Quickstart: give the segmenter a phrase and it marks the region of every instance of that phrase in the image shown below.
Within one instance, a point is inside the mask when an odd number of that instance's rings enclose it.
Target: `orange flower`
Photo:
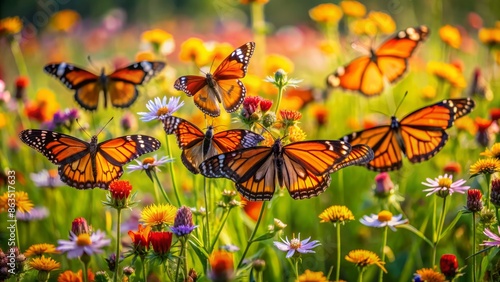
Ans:
[[[496,27],[492,28],[480,28],[478,36],[480,41],[490,47],[497,45],[500,45],[500,27]]]
[[[463,75],[458,68],[453,65],[442,62],[432,62],[432,61],[427,64],[427,71],[441,79],[448,81],[453,87],[460,88],[465,88],[467,83]]]
[[[47,122],[51,120],[56,112],[59,110],[59,105],[57,101],[53,92],[47,89],[42,89],[37,92],[36,98],[34,102],[27,103],[25,107],[25,112],[30,119],[34,119],[40,122]]]
[[[357,1],[351,0],[347,0],[349,1],[341,1],[340,3],[340,7],[341,7],[344,14],[348,16],[359,18],[364,17],[366,13],[366,7],[361,3]]]
[[[141,51],[136,54],[135,61],[139,62],[142,61],[151,61],[155,60],[155,58],[154,54],[150,51]]]
[[[194,62],[197,66],[201,66],[206,64],[210,62],[209,53],[202,40],[201,39],[192,37],[188,39],[181,44],[181,49],[179,55],[179,59],[184,62]]]
[[[269,2],[269,0],[240,0],[240,3],[243,4],[250,4],[254,3],[259,4],[265,4]]]
[[[249,201],[242,197],[241,198],[241,202],[244,211],[252,220],[257,221],[257,220],[259,216],[260,212],[263,202],[261,201]],[[268,146],[268,144],[265,145],[261,143],[261,145],[266,146]],[[270,144],[274,143],[274,140],[270,141],[273,142]]]
[[[342,9],[338,6],[334,4],[330,3],[325,3],[316,6],[309,10],[309,12],[310,18],[319,23],[330,24],[335,24],[342,18],[343,12],[342,14]]]
[[[384,34],[390,34],[394,32],[395,32],[396,26],[394,21],[391,16],[382,12],[372,11],[368,14],[368,18],[372,20],[375,24],[380,32]]]
[[[151,44],[152,49],[157,53],[164,55],[170,54],[174,51],[175,43],[173,37],[170,33],[160,29],[154,29],[143,32],[141,36],[141,40],[146,43]]]
[[[211,266],[211,270],[208,276],[211,280],[216,281],[232,281],[234,274],[234,268],[233,257],[231,253],[224,251],[214,251],[210,257],[209,260]]]
[[[472,135],[476,134],[477,130],[473,119],[467,116],[465,116],[455,121],[455,128],[457,128],[457,130],[467,132],[471,134]]]
[[[19,33],[22,29],[23,25],[22,20],[17,16],[13,17],[8,17],[0,20],[0,35],[2,34],[11,35]]]
[[[460,47],[462,40],[459,30],[457,28],[450,25],[445,25],[439,29],[439,35],[442,41],[447,44],[453,48],[457,49]]]
[[[355,21],[350,25],[350,30],[351,28],[352,32],[358,35],[363,35],[374,36],[377,32],[377,27],[376,23],[372,20],[368,18],[364,18],[362,19],[358,19]]]
[[[293,72],[294,68],[294,65],[292,61],[288,58],[282,55],[276,54],[270,54],[266,57],[265,62],[265,71],[266,75],[269,75],[274,76],[274,74],[278,69],[282,69],[284,72],[289,73]]]
[[[52,14],[50,25],[52,29],[56,31],[69,32],[80,20],[80,16],[76,11],[68,9],[54,13],[53,16]]]

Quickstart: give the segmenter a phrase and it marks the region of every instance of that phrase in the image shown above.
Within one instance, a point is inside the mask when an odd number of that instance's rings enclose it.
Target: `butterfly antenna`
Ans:
[[[91,134],[89,134],[87,130],[80,124],[79,119],[76,119],[76,123],[77,123],[81,130],[82,131],[90,138],[92,137]]]
[[[96,135],[99,135],[104,129],[113,119],[113,117],[111,117],[107,123],[102,127]]]
[[[90,65],[93,69],[98,71],[99,69],[96,65],[95,63],[94,65],[93,59],[92,61],[90,54],[89,56],[88,54],[87,59]]]
[[[255,123],[260,126],[263,130],[262,129],[261,134],[265,131],[266,131],[270,134],[274,141],[278,140],[276,139],[278,138],[275,138],[273,134],[268,128],[264,127],[261,123],[257,122]]]
[[[396,116],[396,114],[398,110],[402,104],[408,93],[408,91],[406,91],[403,97],[396,108],[396,109],[393,116]]]

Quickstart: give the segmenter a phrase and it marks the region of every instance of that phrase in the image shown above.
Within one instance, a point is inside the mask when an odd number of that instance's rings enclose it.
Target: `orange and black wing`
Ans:
[[[386,41],[376,50],[372,50],[370,55],[357,58],[345,66],[340,67],[332,74],[327,77],[327,84],[331,87],[341,87],[347,90],[358,91],[366,96],[371,96],[380,94],[383,90],[385,81],[392,83],[399,79],[406,72],[408,65],[408,59],[420,42],[422,42],[427,36],[429,31],[426,26],[415,27],[417,28],[410,27],[403,31],[399,31],[397,34]]]
[[[217,97],[213,92],[214,90],[208,86],[207,80],[208,78],[200,76],[192,75],[184,76],[177,79],[174,84],[174,88],[181,91],[185,92],[189,96],[194,96],[193,98],[196,106],[203,112],[208,115],[213,116],[219,116],[220,114],[219,102],[218,102]]]
[[[470,113],[475,107],[475,102],[470,98],[460,98],[458,99],[450,99],[456,108],[455,120],[464,116]]]
[[[165,67],[165,63],[156,61],[141,61],[117,70],[107,76],[108,82],[106,90],[109,95],[111,103],[114,107],[122,108],[126,108],[134,103],[138,96],[137,85],[141,85],[146,83],[157,74]]]
[[[98,101],[100,92],[104,89],[99,81],[99,77],[97,75],[68,63],[62,62],[63,63],[49,64],[44,67],[44,71],[57,78],[68,88],[75,91],[75,99],[81,107],[87,110],[93,111],[97,109]]]
[[[327,189],[330,183],[330,179],[329,172],[333,166],[342,162],[349,154],[351,150],[351,146],[344,141],[315,140],[311,141],[302,141],[289,144],[283,147],[283,154],[281,166],[277,168],[278,178],[281,186],[285,186],[288,190],[291,197],[295,199],[301,199],[313,197],[318,195]]]
[[[358,144],[352,146],[351,150],[348,156],[339,163],[335,164],[329,172],[330,174],[335,172],[345,167],[353,165],[364,165],[371,161],[374,157],[374,153],[372,149],[368,146],[363,144]]]

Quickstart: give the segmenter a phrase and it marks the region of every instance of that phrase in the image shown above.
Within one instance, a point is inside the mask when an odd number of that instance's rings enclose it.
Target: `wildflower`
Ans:
[[[500,159],[500,143],[495,143],[491,148],[491,150],[487,148],[486,149],[484,152],[480,153],[481,156],[487,156],[485,157]]]
[[[333,224],[340,223],[345,224],[345,222],[351,221],[355,219],[353,213],[345,206],[333,205],[324,210],[319,216],[320,220],[321,219],[320,223],[327,222],[332,222]]]
[[[11,99],[11,95],[9,91],[6,90],[5,83],[4,81],[0,79],[0,105],[2,105],[2,103],[7,104],[9,103]]]
[[[491,183],[491,187],[490,202],[496,207],[500,207],[500,179],[498,178],[494,178]]]
[[[93,281],[109,281],[111,280],[109,276],[106,271],[97,271],[95,274],[95,280],[90,280]]]
[[[249,201],[242,197],[241,196],[241,200],[244,212],[254,221],[256,221],[258,219],[263,202],[261,201]]]
[[[366,15],[366,7],[361,3],[357,1],[352,0],[348,0],[346,1],[342,1],[340,2],[340,6],[343,12],[346,16],[352,16],[350,17],[360,18]]]
[[[159,225],[160,229],[163,224],[169,225],[173,225],[177,209],[173,206],[169,204],[162,204],[156,205],[155,203],[144,208],[141,213],[141,219],[145,224],[145,225],[154,227]]]
[[[252,263],[252,267],[255,271],[259,272],[264,270],[266,266],[266,262],[264,260],[260,259],[255,259]]]
[[[426,100],[433,100],[436,96],[436,88],[430,85],[426,85],[428,86],[423,87],[421,91],[421,96]]]
[[[56,246],[52,244],[42,243],[40,244],[35,244],[30,246],[24,253],[25,257],[37,256],[41,256],[44,254],[56,254],[60,253],[60,252],[56,250]]]
[[[383,173],[378,174],[375,178],[376,185],[374,191],[375,196],[379,197],[380,198],[385,198],[391,195],[394,191],[394,184],[391,179],[389,174],[385,172],[381,172]]]
[[[453,175],[460,174],[461,170],[461,166],[459,163],[455,162],[448,162],[443,168],[443,172],[448,174]]]
[[[390,34],[394,32],[396,28],[396,26],[394,21],[390,15],[382,12],[372,11],[368,14],[368,18],[374,22],[377,28],[381,33],[386,34]]]
[[[161,166],[167,163],[175,161],[173,160],[175,159],[165,156],[164,156],[159,159],[157,159],[157,155],[154,155],[154,157],[148,157],[143,159],[142,161],[136,160],[137,164],[138,165],[129,165],[127,168],[129,172],[137,171],[139,170],[146,171],[146,173],[149,171],[160,171],[159,166]]]
[[[126,112],[122,117],[120,121],[120,124],[123,130],[126,132],[132,129],[136,129],[137,127],[137,120],[135,116],[129,112]]]
[[[135,269],[134,268],[130,266],[127,266],[123,268],[123,274],[128,277],[130,277],[135,271]]]
[[[450,64],[442,62],[432,62],[432,61],[427,64],[427,71],[440,79],[444,80],[450,83],[454,87],[462,89],[466,87],[467,83],[461,71],[456,67]]]
[[[75,109],[66,109],[62,111],[57,111],[53,116],[51,121],[45,123],[45,127],[50,130],[55,130],[60,131],[64,128],[70,131],[75,121],[79,116],[78,111]]]
[[[215,43],[214,47],[211,53],[211,57],[212,57],[214,61],[218,61],[219,62],[223,60],[227,57],[227,54],[231,54],[235,48],[235,47],[228,43],[217,43],[219,42]]]
[[[233,260],[233,254],[223,251],[216,251],[211,254],[209,260],[210,266],[210,271],[207,275],[210,280],[222,282],[223,281],[232,281],[235,275],[235,272]]]
[[[488,101],[492,101],[493,99],[493,93],[489,84],[485,77],[482,73],[480,68],[475,68],[473,72],[472,80],[471,85],[468,92],[468,97],[477,96]]]
[[[492,129],[493,121],[491,120],[484,119],[480,117],[476,117],[474,121],[477,131],[477,133],[475,137],[476,142],[480,145],[484,147],[488,146],[490,144],[490,140],[493,139],[491,134],[493,130]]]
[[[4,18],[0,20],[0,35],[13,35],[18,33],[22,30],[23,26],[22,20],[17,16],[13,17],[10,17]]]
[[[206,64],[210,62],[209,53],[202,40],[198,38],[189,38],[181,44],[179,58],[183,62],[194,62],[197,66],[201,66]]]
[[[293,72],[294,68],[294,63],[288,58],[282,55],[276,54],[269,54],[265,59],[264,70],[265,68],[265,74],[270,75],[275,74],[278,70],[282,69],[284,73],[289,73]]]
[[[345,257],[346,260],[355,264],[357,267],[362,269],[366,267],[374,264],[381,268],[383,271],[387,273],[386,269],[384,267],[385,262],[381,261],[379,257],[374,253],[370,251],[366,250],[360,250],[353,250],[348,253]]]
[[[47,122],[51,120],[56,112],[59,110],[59,105],[55,96],[53,92],[47,89],[42,89],[37,92],[35,102],[30,102],[25,105],[25,112],[27,116],[31,119],[41,122]]]
[[[429,196],[435,193],[439,196],[444,198],[445,196],[451,195],[455,192],[463,194],[471,187],[462,185],[467,181],[462,179],[457,181],[453,182],[452,181],[453,176],[446,174],[444,176],[440,176],[434,179],[426,178],[427,182],[422,182],[422,184],[430,188],[423,190],[425,192],[430,192],[425,195]]]
[[[87,222],[85,218],[81,217],[77,218],[76,218],[72,221],[72,225],[71,232],[72,232],[77,236],[81,235],[82,234],[88,234],[91,232],[91,228],[89,227]]]
[[[354,34],[360,35],[364,35],[373,36],[377,33],[377,27],[376,23],[372,20],[368,18],[364,18],[362,19],[358,19],[353,22],[350,26],[350,27]]]
[[[469,12],[467,16],[467,18],[469,25],[473,28],[477,30],[481,28],[483,25],[483,21],[480,15],[474,12]]]
[[[269,2],[269,0],[240,0],[239,2],[242,4],[249,4],[253,3],[260,4],[265,4]]]
[[[395,227],[402,224],[406,224],[408,221],[407,219],[401,220],[401,219],[403,215],[402,214],[395,216],[390,212],[386,210],[381,211],[377,214],[379,215],[373,214],[369,216],[363,216],[360,220],[361,223],[367,226],[371,227],[375,227],[379,228],[387,226],[392,229],[390,230],[396,231]]]
[[[328,114],[329,114],[328,110],[325,106],[321,105],[318,105],[313,108],[313,114],[315,118],[316,122],[318,126],[323,126],[327,124],[328,118]]]
[[[68,258],[76,258],[81,256],[84,254],[91,256],[95,253],[101,253],[103,252],[102,248],[110,244],[111,240],[105,238],[105,234],[99,230],[91,234],[83,233],[79,235],[75,235],[71,230],[69,240],[58,240],[58,245],[57,250],[67,254]]]
[[[500,236],[493,233],[490,229],[487,228],[482,232],[490,239],[494,241],[484,241],[484,243],[479,245],[488,246],[494,246],[499,247],[500,245]],[[498,226],[498,231],[500,234],[500,226]]]
[[[134,252],[139,254],[140,255],[145,255],[145,254],[149,248],[149,234],[151,230],[150,226],[143,227],[140,223],[138,226],[138,232],[128,231],[128,235],[129,235],[132,241]]]
[[[232,253],[237,252],[241,249],[237,246],[232,244],[225,244],[227,245],[223,245],[218,248],[221,250],[222,250]]]
[[[44,219],[48,217],[49,216],[49,212],[47,208],[45,207],[34,207],[28,212],[23,212],[17,211],[16,215],[16,219],[20,221],[25,221],[27,222],[32,221],[36,221]]]
[[[155,54],[151,51],[147,50],[145,51],[140,51],[136,53],[135,57],[135,61],[139,62],[142,61],[154,61],[155,59]]]
[[[458,268],[458,261],[456,256],[452,254],[445,254],[441,256],[440,261],[440,269],[443,274],[448,278],[450,279],[454,278],[457,274]]]
[[[457,49],[460,47],[462,40],[459,30],[455,27],[450,25],[445,25],[439,29],[439,35],[442,41],[447,44],[453,48]]]
[[[469,172],[471,175],[471,177],[474,176],[481,174],[492,174],[500,171],[500,160],[499,160],[495,158],[488,158],[486,159],[480,159],[477,161],[472,165],[471,164]]]
[[[296,126],[292,126],[288,127],[288,134],[287,134],[291,142],[297,142],[302,141],[306,139],[306,135],[304,131],[299,127],[295,125]]]
[[[30,82],[28,77],[26,76],[20,76],[16,78],[15,83],[15,88],[16,88],[15,92],[15,96],[16,100],[21,101],[27,100],[26,99],[26,88],[28,87],[29,83]]]
[[[113,180],[109,185],[109,192],[107,196],[107,201],[102,203],[108,206],[118,209],[128,208],[135,205],[134,199],[134,195],[130,198],[130,194],[132,190],[132,186],[129,181],[121,180]]]
[[[492,28],[481,28],[479,31],[478,36],[480,41],[484,44],[491,48],[491,47],[496,46],[500,44],[500,29],[499,27],[496,27]]]
[[[304,273],[299,276],[297,281],[300,282],[328,282],[327,278],[324,276],[323,272],[313,272],[308,269],[304,271]]]
[[[48,273],[54,270],[58,270],[61,266],[59,262],[57,262],[51,258],[47,258],[47,257],[42,256],[40,257],[31,259],[28,264],[30,267],[39,271],[38,277],[45,277],[45,280],[40,280],[39,278],[39,281],[44,281],[48,279]]]
[[[149,100],[146,106],[149,112],[139,112],[140,118],[143,121],[161,120],[163,121],[167,116],[170,116],[184,105],[184,101],[179,103],[180,97],[170,97],[167,104],[167,98],[165,95],[161,101],[159,97],[157,97],[153,100]]]
[[[284,124],[289,125],[293,125],[302,118],[302,114],[298,111],[290,110],[280,110],[279,113]]]
[[[309,242],[311,237],[308,238],[301,241],[300,238],[300,232],[297,238],[293,237],[289,242],[287,236],[285,240],[281,238],[282,242],[276,241],[273,242],[274,244],[279,250],[287,252],[286,258],[290,258],[294,255],[296,251],[299,253],[316,253],[312,249],[320,245],[319,241],[316,240]]]
[[[114,272],[116,268],[117,263],[116,254],[117,253],[113,253],[106,258],[105,259],[106,263],[109,271]],[[124,258],[121,254],[118,263],[118,264],[122,262]]]
[[[82,269],[77,272],[79,273],[75,273],[70,270],[68,270],[61,273],[58,277],[58,282],[78,282],[83,281]],[[87,271],[87,281],[96,281],[94,273],[89,269]],[[108,281],[109,279],[107,280],[101,280],[104,281]]]
[[[10,209],[13,202],[17,211],[25,213],[31,211],[34,205],[29,198],[27,193],[24,191],[18,191],[14,193],[14,197],[13,199],[11,195],[10,197],[11,192],[6,192],[2,195],[0,197],[0,212],[9,210],[9,207]]]
[[[326,24],[335,24],[342,18],[343,12],[342,14],[342,9],[338,6],[334,4],[330,3],[325,3],[316,6],[309,10],[309,17],[316,22]]]
[[[442,273],[440,273],[433,269],[429,268],[423,268],[416,271],[416,273],[420,279],[420,281],[433,282],[445,282],[446,278],[445,277]]]
[[[172,241],[172,233],[170,232],[158,231],[151,231],[149,234],[149,240],[151,243],[154,253],[159,256],[162,257],[168,254],[169,253]]]
[[[56,12],[52,16],[50,22],[50,27],[56,31],[67,32],[71,31],[74,27],[80,20],[80,16],[76,11],[68,9],[67,9]]]
[[[175,235],[179,236],[183,236],[188,235],[197,227],[193,223],[192,214],[191,209],[185,206],[181,206],[177,211],[176,217],[175,218],[173,227],[170,228]]]
[[[483,206],[482,198],[482,194],[480,190],[476,189],[469,189],[467,192],[467,203],[466,207],[468,211],[473,212],[478,212],[482,210]]]
[[[162,55],[166,55],[170,54],[174,51],[175,43],[172,34],[160,29],[154,29],[143,32],[141,36],[141,41],[146,44],[150,44],[153,50],[157,53]]]

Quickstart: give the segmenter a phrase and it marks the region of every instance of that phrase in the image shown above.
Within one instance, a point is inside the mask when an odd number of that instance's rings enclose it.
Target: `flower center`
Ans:
[[[452,184],[452,180],[450,178],[444,177],[445,178],[440,178],[438,182],[439,186],[445,188],[450,188],[451,184]]]
[[[158,109],[157,114],[157,116],[161,116],[164,115],[169,114],[170,111],[169,111],[168,107],[164,106],[165,107],[160,107],[162,108]]]
[[[89,234],[87,233],[82,233],[77,237],[76,244],[79,246],[87,246],[92,244],[92,242]]]
[[[148,157],[144,159],[142,163],[144,165],[149,165],[154,163],[155,161],[156,160],[152,157]],[[160,112],[159,110],[158,113]]]
[[[297,249],[301,247],[301,241],[299,239],[295,238],[293,238],[292,240],[291,238],[290,244],[290,248],[295,249]]]
[[[387,222],[391,220],[393,216],[394,215],[390,212],[386,210],[382,210],[384,211],[379,212],[378,216],[378,220],[381,222]]]

